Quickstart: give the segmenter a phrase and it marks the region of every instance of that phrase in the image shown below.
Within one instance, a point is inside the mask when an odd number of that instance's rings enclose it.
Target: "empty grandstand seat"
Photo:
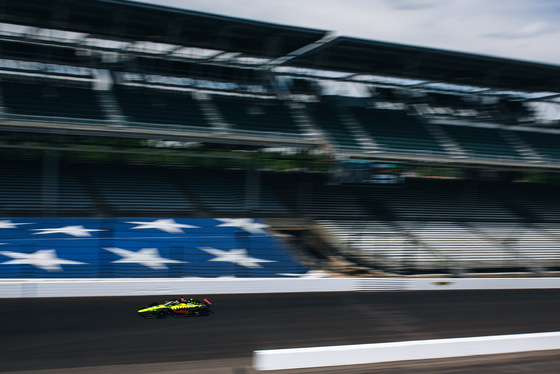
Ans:
[[[48,79],[26,80],[9,80],[1,79],[0,84],[4,105],[8,113],[20,115],[48,117],[58,117],[91,120],[104,120],[104,114],[96,96],[96,92],[82,83],[61,82]]]
[[[541,132],[519,131],[515,131],[515,134],[527,144],[530,145],[545,161],[556,163],[560,161],[560,147],[557,145],[560,144],[560,134],[558,133]]]
[[[432,269],[444,266],[438,262],[438,258],[432,254],[426,253],[426,249],[417,247],[408,237],[387,222],[372,220],[351,220],[333,219],[331,220],[318,220],[317,224],[330,235],[334,237],[341,254],[361,263],[382,269],[397,272],[411,266],[418,269]]]
[[[208,209],[214,214],[226,215],[231,214],[247,216],[251,214],[279,216],[286,215],[286,209],[271,189],[261,183],[256,195],[252,195],[250,191],[248,196],[246,189],[246,172],[241,170],[214,170],[196,169],[192,168],[182,172],[179,176],[181,182],[197,199],[204,207]]]
[[[470,181],[458,180],[437,180],[408,178],[404,186],[393,188],[385,188],[377,187],[368,189],[366,193],[372,204],[380,204],[386,206],[398,219],[405,220],[482,220],[493,221],[515,220],[519,218],[488,191],[483,184],[474,184]]]
[[[211,124],[207,122],[202,112],[190,91],[178,91],[132,86],[116,85],[114,88],[115,97],[123,114],[127,117],[130,122],[166,126],[178,126],[184,129],[200,131],[206,131],[211,130]]]
[[[199,61],[182,61],[161,57],[136,57],[132,69],[135,73],[146,74],[153,74],[157,75],[164,74],[176,77],[186,77],[194,79],[198,79],[206,82],[211,81],[211,85],[218,87],[224,83],[229,86],[234,82],[241,87],[245,85],[256,85],[263,84],[263,80],[261,76],[261,72],[253,69],[232,66],[218,65],[211,62],[207,63]]]
[[[296,135],[300,133],[299,128],[291,116],[288,106],[280,100],[275,98],[261,98],[245,96],[225,95],[212,95],[211,99],[226,122],[233,125],[232,129],[237,129],[241,130],[283,134],[291,134]]]
[[[2,40],[0,43],[0,58],[27,61],[35,61],[41,63],[50,63],[70,65],[80,65],[80,60],[76,53],[76,49],[72,47],[65,47],[36,43],[29,43],[17,41]]]
[[[483,236],[472,230],[463,223],[430,221],[428,222],[400,222],[401,227],[407,232],[421,242],[423,246],[438,254],[440,259],[447,262],[449,267],[473,270],[509,268],[518,266],[517,260],[499,244]]]
[[[422,153],[445,154],[444,150],[434,137],[431,135],[420,121],[414,117],[410,116],[403,110],[377,109],[371,109],[363,107],[353,107],[352,113],[361,125],[384,150],[390,152],[407,152]]]
[[[182,216],[192,213],[193,206],[178,187],[171,182],[160,168],[151,168],[147,166],[133,165],[108,167],[101,165],[89,165],[83,169],[85,173],[102,200],[109,206],[111,210],[119,214],[139,214],[143,213],[158,214],[174,214]]]
[[[297,173],[292,175],[288,174],[278,176],[274,178],[274,184],[277,191],[282,196],[284,200],[289,202],[292,209],[297,211],[299,215],[309,218],[322,219],[329,219],[334,217],[357,218],[370,216],[368,210],[360,199],[360,197],[352,187],[339,185],[330,185],[324,176],[302,175]]]
[[[323,130],[325,134],[329,139],[332,145],[339,150],[360,150],[361,146],[357,140],[341,118],[339,110],[326,99],[324,101],[317,103],[310,103],[306,105],[308,114],[313,121],[319,128]]]
[[[463,150],[467,152],[471,157],[494,158],[516,160],[522,159],[522,157],[505,139],[498,128],[488,128],[468,126],[440,125],[440,128],[459,144]]]
[[[84,181],[80,180],[78,176],[70,169],[64,166],[64,163],[60,168],[59,174],[57,199],[55,208],[58,213],[66,215],[71,214],[78,216],[86,216],[96,212],[97,208],[94,200],[87,190],[84,185]]]
[[[42,204],[41,161],[27,161],[5,160],[0,165],[0,209],[3,214],[23,214],[36,213],[41,211]]]
[[[560,233],[556,224],[548,224],[544,223],[532,224],[521,223],[487,222],[482,223],[477,222],[469,224],[483,235],[494,240],[496,245],[506,250],[509,254],[508,262],[512,267],[517,263],[518,267],[551,268],[558,268],[560,265]]]
[[[449,272],[470,273],[528,271],[538,268],[558,268],[560,264],[559,242],[560,232],[557,228],[545,225],[529,225],[519,222],[458,222],[436,221],[402,221],[386,222],[371,220],[337,220],[320,220],[316,222],[329,234],[334,237],[341,254],[358,262],[388,271],[412,273]]]
[[[521,182],[517,183],[512,183],[500,191],[501,195],[509,200],[514,202],[530,215],[529,219],[538,222],[560,222],[560,204],[558,204],[558,185],[554,184]]]
[[[59,168],[57,179],[53,181],[54,185],[45,186],[48,190],[44,190],[42,165],[41,161],[5,160],[0,164],[0,209],[4,214],[13,215],[21,214],[30,215],[56,214],[65,215],[72,214],[82,216],[89,216],[96,212],[95,202],[84,187],[82,181],[69,169],[62,163]]]

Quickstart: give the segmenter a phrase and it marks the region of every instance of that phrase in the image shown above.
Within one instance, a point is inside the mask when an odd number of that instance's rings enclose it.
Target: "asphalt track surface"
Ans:
[[[207,317],[168,318],[163,320],[145,320],[136,315],[137,309],[154,301],[163,301],[167,297],[73,298],[0,299],[0,313],[1,321],[0,372],[104,366],[110,365],[145,364],[251,358],[253,350],[350,344],[556,331],[560,331],[560,290],[511,290],[503,291],[374,292],[244,295],[213,295],[208,297],[214,304],[215,313]],[[208,296],[204,295],[171,295],[176,296]]]

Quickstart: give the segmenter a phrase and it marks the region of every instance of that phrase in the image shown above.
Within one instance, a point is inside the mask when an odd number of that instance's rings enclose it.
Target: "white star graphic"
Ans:
[[[30,223],[15,223],[10,220],[3,220],[1,221],[0,222],[0,229],[10,229],[17,228],[18,225],[23,225],[32,224]]]
[[[161,257],[157,248],[143,248],[136,252],[124,249],[114,247],[104,248],[104,249],[122,257],[122,258],[112,262],[115,263],[136,263],[150,268],[156,270],[163,270],[169,268],[164,264],[169,263],[186,263],[183,261],[169,259]]]
[[[198,226],[194,226],[190,225],[177,223],[174,219],[159,219],[152,222],[138,222],[134,221],[125,223],[129,223],[139,225],[131,229],[148,229],[152,228],[161,230],[170,233],[183,233],[183,230],[180,228],[199,228]]]
[[[45,250],[39,250],[31,254],[5,251],[0,251],[2,255],[13,258],[14,259],[0,264],[5,265],[11,265],[26,264],[34,266],[47,271],[63,271],[61,264],[84,264],[86,263],[75,261],[62,259],[57,257],[56,251],[53,249],[47,249]]]
[[[250,257],[247,253],[246,249],[232,249],[228,251],[225,251],[209,247],[199,247],[199,249],[212,255],[217,256],[209,261],[225,262],[229,262],[237,264],[245,267],[254,268],[258,268],[263,267],[258,263],[263,262],[277,262],[272,260],[261,259]]]
[[[78,226],[66,226],[58,228],[38,229],[32,229],[37,232],[32,234],[51,234],[60,233],[69,235],[77,237],[89,237],[91,236],[90,232],[103,231],[106,230],[94,229],[86,229],[82,225]]]
[[[270,226],[259,223],[253,219],[247,218],[237,218],[231,219],[225,218],[223,219],[217,219],[218,221],[222,221],[222,224],[217,225],[217,227],[238,227],[250,233],[254,234],[258,234],[266,232],[262,229]]]

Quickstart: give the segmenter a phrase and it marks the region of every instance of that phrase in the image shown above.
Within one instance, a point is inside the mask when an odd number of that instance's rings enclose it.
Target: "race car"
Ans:
[[[162,319],[168,316],[178,317],[197,316],[207,316],[212,312],[210,309],[212,303],[206,299],[201,300],[190,298],[188,299],[180,298],[168,300],[161,304],[155,303],[150,304],[150,306],[138,310],[139,315],[144,318],[149,319],[157,318]]]

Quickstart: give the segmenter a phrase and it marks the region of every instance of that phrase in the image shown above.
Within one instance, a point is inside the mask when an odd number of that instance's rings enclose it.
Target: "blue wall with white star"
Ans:
[[[231,219],[108,219],[54,218],[12,219],[0,219],[0,278],[143,278],[196,277],[276,277],[297,276],[305,274],[309,270],[297,262],[268,231],[266,225],[257,220],[241,218]]]

